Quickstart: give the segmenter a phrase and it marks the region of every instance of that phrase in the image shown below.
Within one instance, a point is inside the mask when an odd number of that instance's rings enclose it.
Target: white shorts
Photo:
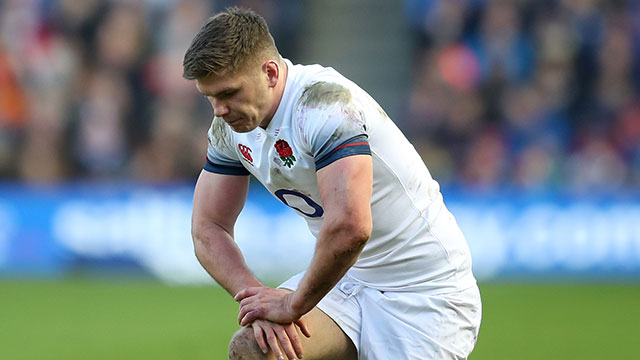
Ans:
[[[481,298],[477,286],[457,292],[434,295],[429,295],[424,292],[381,291],[366,287],[346,275],[316,306],[334,320],[349,337],[357,348],[359,360],[420,359],[466,359],[474,348],[481,323]],[[304,273],[300,273],[285,282],[279,287],[295,290]]]

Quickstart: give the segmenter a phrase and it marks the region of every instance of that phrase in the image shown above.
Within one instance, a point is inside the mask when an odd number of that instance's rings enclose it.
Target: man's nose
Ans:
[[[214,111],[214,116],[219,117],[221,117],[229,113],[229,109],[227,105],[225,103],[218,101],[214,101],[213,107]]]

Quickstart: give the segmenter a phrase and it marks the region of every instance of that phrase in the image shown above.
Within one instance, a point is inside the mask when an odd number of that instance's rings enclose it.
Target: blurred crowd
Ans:
[[[640,1],[556,0],[405,0],[406,20],[415,50],[408,101],[394,120],[407,132],[438,181],[481,190],[512,188],[530,191],[553,189],[602,192],[640,188]],[[36,183],[85,179],[166,182],[193,179],[203,164],[206,145],[206,134],[212,113],[209,103],[197,92],[193,84],[181,78],[183,53],[207,16],[233,3],[251,7],[267,18],[282,54],[295,60],[303,12],[300,0],[215,1],[197,0],[0,0],[0,178]]]
[[[406,17],[417,45],[413,83],[403,125],[413,137],[430,168],[443,182],[463,185],[472,189],[509,189],[535,191],[554,189],[583,193],[617,192],[640,189],[640,1],[559,0],[406,0]]]
[[[235,3],[256,9],[271,23],[274,33],[290,32],[298,17],[289,14],[298,8],[294,0],[240,1],[166,0],[0,0],[0,179],[9,179],[32,183],[46,183],[81,179],[168,182],[182,181],[195,178],[204,163],[208,130],[212,114],[209,102],[197,92],[193,83],[182,79],[182,58],[191,40],[202,24],[213,12]],[[283,47],[292,47],[293,36],[282,40]]]

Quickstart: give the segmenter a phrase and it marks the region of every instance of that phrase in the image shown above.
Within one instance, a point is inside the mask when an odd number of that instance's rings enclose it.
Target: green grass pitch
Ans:
[[[51,282],[30,282],[0,281],[0,359],[12,360],[83,359],[225,359],[228,340],[236,329],[237,305],[219,287],[173,287],[149,281],[133,281],[123,282],[80,279]],[[484,306],[484,318],[478,343],[471,359],[477,360],[522,359],[605,359],[637,357],[638,329],[640,318],[640,285],[592,284],[513,284],[481,283]]]

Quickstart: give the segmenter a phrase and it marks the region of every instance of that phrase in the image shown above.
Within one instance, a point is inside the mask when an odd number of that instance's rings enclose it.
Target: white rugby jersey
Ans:
[[[285,59],[288,71],[283,97],[273,118],[265,129],[259,127],[248,133],[236,133],[220,118],[214,118],[208,135],[209,141],[205,170],[230,175],[253,175],[280,201],[293,209],[306,220],[313,235],[317,236],[322,226],[324,211],[317,184],[316,171],[338,159],[355,154],[370,154],[373,162],[373,188],[371,204],[373,226],[371,236],[354,266],[348,272],[350,276],[367,286],[383,290],[404,290],[419,289],[439,293],[465,289],[476,283],[471,271],[471,256],[466,242],[452,215],[444,205],[438,183],[434,180],[417,152],[378,104],[366,92],[331,68],[314,65],[295,65]]]

